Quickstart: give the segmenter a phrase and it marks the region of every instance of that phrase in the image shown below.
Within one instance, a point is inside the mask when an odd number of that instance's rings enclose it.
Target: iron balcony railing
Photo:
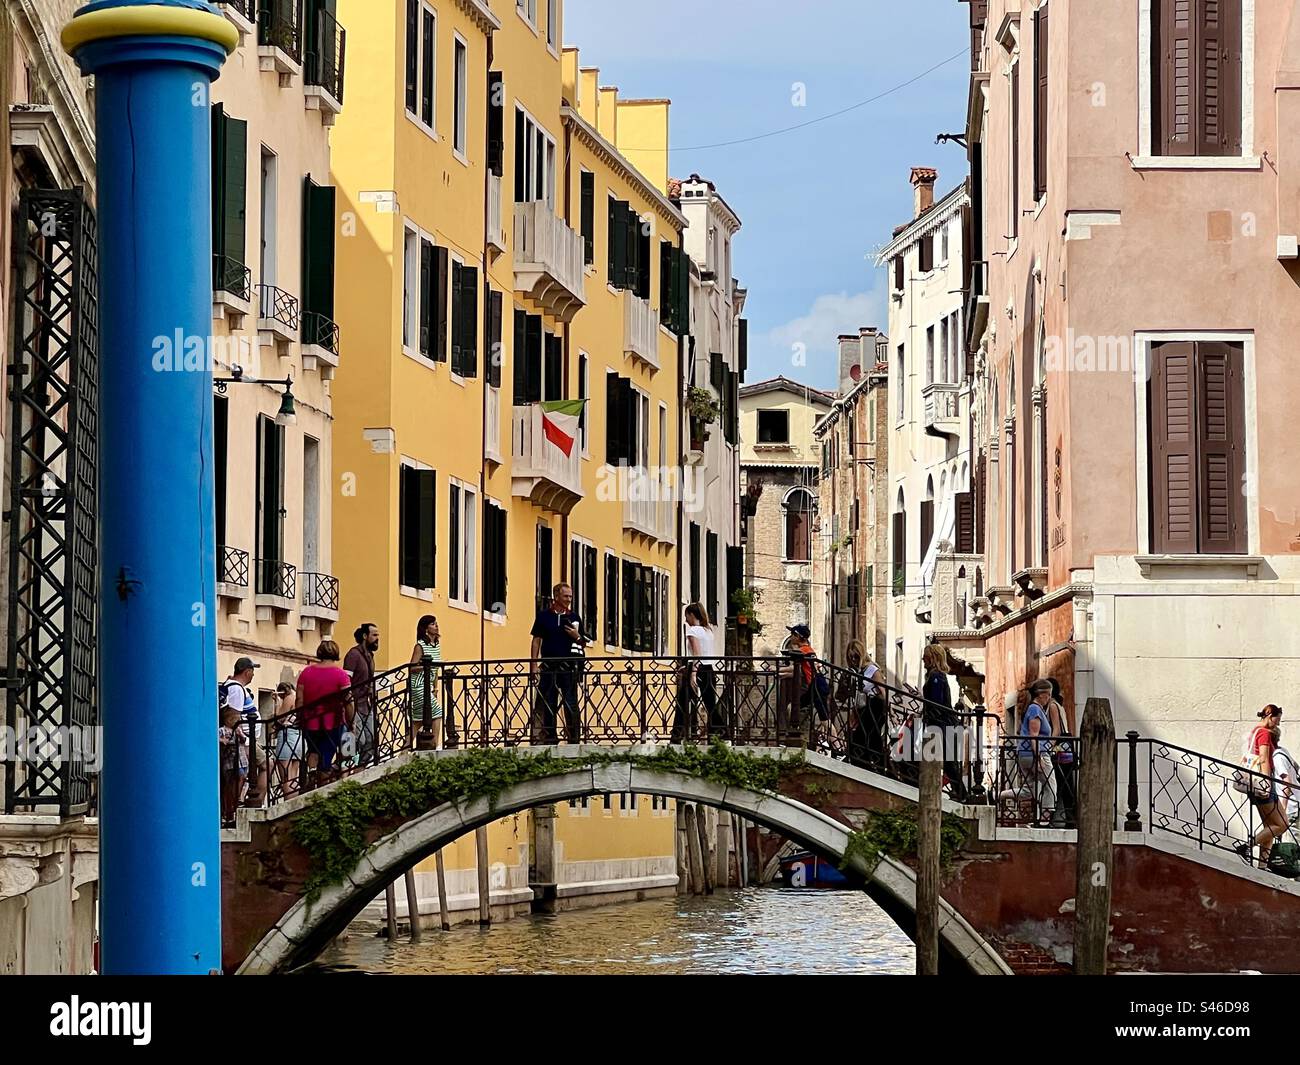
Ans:
[[[249,583],[249,552],[240,549],[221,545],[218,549],[217,563],[218,567],[218,582],[237,587],[247,588]]]
[[[291,564],[275,560],[262,559],[257,561],[257,595],[267,595],[292,600],[296,598],[297,569]]]
[[[278,48],[295,62],[300,62],[302,57],[302,0],[259,0],[257,21],[259,45]]]
[[[331,13],[323,8],[313,6],[307,33],[307,41],[304,59],[304,76],[306,84],[321,87],[341,105],[343,101],[344,87],[346,32]]]
[[[340,336],[339,326],[326,315],[313,311],[305,311],[301,313],[302,329],[302,345],[322,347],[337,359],[339,354]]]
[[[338,611],[339,607],[339,579],[331,575],[314,572],[304,572],[301,576],[303,591],[303,606]]]
[[[218,254],[214,256],[214,271],[213,286],[215,291],[228,293],[243,301],[249,301],[252,289],[251,270],[241,262],[231,257]]]
[[[258,320],[277,323],[289,331],[296,332],[300,330],[301,320],[299,300],[284,290],[274,285],[260,284],[256,286],[259,304]]]
[[[221,6],[234,10],[251,24],[258,24],[258,14],[259,0],[216,0]]]

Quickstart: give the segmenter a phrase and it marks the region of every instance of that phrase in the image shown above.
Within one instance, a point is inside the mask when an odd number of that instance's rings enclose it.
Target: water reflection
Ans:
[[[914,950],[910,941],[862,892],[752,888],[710,896],[670,898],[504,922],[483,930],[468,925],[448,933],[428,929],[419,945],[402,938],[390,946],[385,939],[356,933],[336,943],[321,956],[317,966],[327,970],[395,974],[810,974],[823,973],[902,974],[914,972]]]

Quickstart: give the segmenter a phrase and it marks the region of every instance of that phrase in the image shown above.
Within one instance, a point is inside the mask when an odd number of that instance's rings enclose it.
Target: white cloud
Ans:
[[[803,369],[794,361],[801,350],[806,353],[808,367],[834,366],[837,355],[837,339],[840,334],[855,333],[862,326],[886,327],[886,297],[882,286],[877,286],[868,291],[851,294],[846,292],[824,294],[817,297],[808,313],[773,328],[764,335],[765,347],[775,356],[782,352],[786,353],[789,369],[778,371],[790,375]]]

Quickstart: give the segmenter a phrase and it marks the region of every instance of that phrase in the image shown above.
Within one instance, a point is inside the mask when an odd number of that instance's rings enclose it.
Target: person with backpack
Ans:
[[[1275,841],[1286,833],[1287,825],[1281,799],[1272,776],[1274,753],[1278,747],[1281,734],[1282,708],[1270,703],[1257,713],[1261,723],[1252,728],[1243,757],[1243,766],[1248,772],[1240,774],[1244,782],[1243,787],[1250,803],[1258,814],[1261,825],[1253,840],[1240,843],[1234,849],[1249,865],[1252,858],[1252,845],[1259,846],[1258,868],[1267,870],[1271,850]]]
[[[230,677],[219,685],[219,724],[226,709],[235,711],[240,719],[237,735],[240,748],[240,761],[242,766],[235,806],[247,795],[249,805],[259,805],[266,792],[266,755],[257,742],[259,721],[256,700],[253,694],[252,685],[255,672],[261,665],[245,655],[236,661]],[[251,786],[248,779],[251,766],[254,779]]]

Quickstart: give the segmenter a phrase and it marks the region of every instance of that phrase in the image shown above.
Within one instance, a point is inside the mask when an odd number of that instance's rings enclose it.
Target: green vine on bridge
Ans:
[[[840,868],[847,869],[856,859],[860,861],[868,878],[873,874],[882,857],[887,856],[902,861],[917,858],[919,842],[919,827],[915,808],[891,811],[875,811],[869,814],[863,826],[850,834]],[[966,841],[969,827],[959,816],[944,813],[940,831],[940,869],[947,870]]]
[[[492,807],[503,792],[523,782],[616,764],[665,773],[676,773],[760,793],[776,793],[782,777],[803,767],[802,755],[780,759],[738,751],[716,740],[708,747],[666,748],[649,755],[628,751],[591,751],[576,757],[556,757],[547,752],[534,755],[511,749],[470,750],[453,757],[419,757],[372,783],[347,782],[307,806],[294,823],[291,836],[310,856],[311,871],[304,888],[308,902],[315,902],[326,888],[344,882],[369,847],[368,832],[378,821],[406,820],[453,801],[464,803],[486,797]]]

